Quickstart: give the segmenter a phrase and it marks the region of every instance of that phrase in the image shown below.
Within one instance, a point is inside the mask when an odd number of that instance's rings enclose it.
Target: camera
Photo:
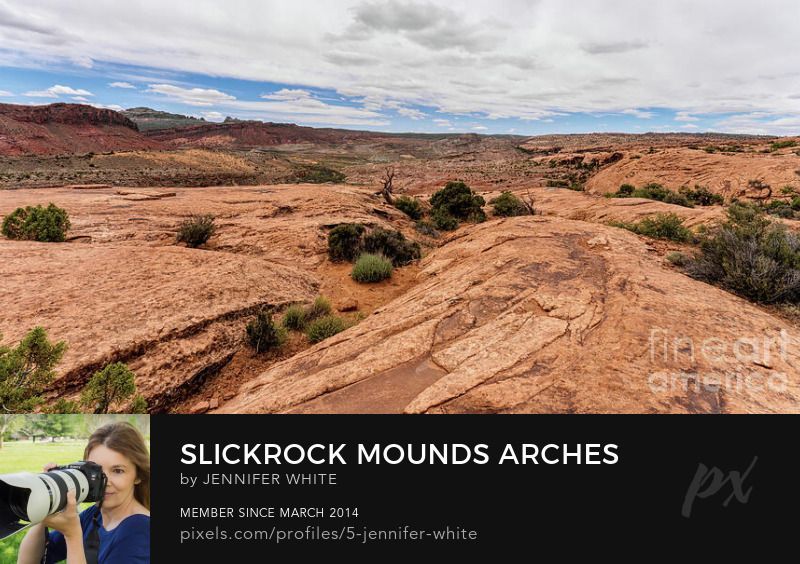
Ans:
[[[103,499],[108,479],[98,464],[86,460],[54,468],[44,473],[17,473],[0,475],[0,540],[9,536],[29,526],[40,522],[48,516],[64,509],[67,503],[67,492],[73,489],[78,504],[86,502],[95,502]]]

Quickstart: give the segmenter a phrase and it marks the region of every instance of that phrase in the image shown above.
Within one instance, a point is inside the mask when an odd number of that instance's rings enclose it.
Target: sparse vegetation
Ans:
[[[0,346],[0,412],[24,413],[32,411],[43,401],[41,395],[47,386],[55,377],[54,367],[59,363],[67,347],[65,342],[51,343],[43,327],[34,327],[15,348]]]
[[[754,301],[766,303],[788,303],[797,304],[800,300],[800,240],[797,235],[787,230],[784,226],[769,220],[757,206],[735,204],[728,209],[728,221],[710,230],[701,238],[700,253],[687,264],[687,272],[695,278],[716,284],[728,290]]]
[[[299,331],[305,330],[309,323],[324,316],[331,314],[332,310],[332,306],[329,298],[319,295],[311,305],[304,307],[298,304],[291,305],[284,314],[281,324],[285,329]]]
[[[724,198],[720,195],[712,192],[706,187],[698,185],[695,185],[694,189],[690,189],[687,185],[680,189],[680,194],[686,197],[689,201],[695,205],[703,206],[720,205],[724,204]]]
[[[340,224],[332,229],[328,235],[328,253],[330,260],[334,262],[351,261],[355,260],[361,252],[363,247],[363,236],[366,230],[364,226],[360,224]]]
[[[451,181],[442,189],[433,194],[430,200],[433,211],[431,216],[438,229],[447,229],[439,224],[439,220],[434,218],[434,213],[439,217],[444,217],[448,215],[457,220],[466,220],[476,222],[485,221],[486,217],[482,209],[485,202],[483,197],[474,193],[471,188],[461,181]],[[447,220],[442,220],[442,225],[450,224]]]
[[[363,283],[372,283],[381,281],[390,277],[393,269],[391,260],[382,255],[364,253],[357,260],[351,272],[351,276],[355,281]]]
[[[330,314],[332,311],[332,305],[329,299],[321,295],[315,299],[315,300],[311,306],[306,311],[306,319],[311,320]]]
[[[179,226],[177,237],[177,243],[185,243],[187,247],[196,248],[206,243],[216,231],[215,218],[212,214],[205,214],[203,215],[193,215],[182,222]]]
[[[780,141],[776,141],[770,144],[770,151],[774,152],[775,151],[785,148],[791,148],[796,146],[797,142],[793,140],[784,140]]]
[[[106,414],[111,406],[127,399],[134,395],[136,391],[135,376],[126,364],[121,362],[116,362],[106,366],[101,370],[95,373],[85,387],[81,395],[81,404],[90,409],[96,414]]]
[[[685,207],[693,207],[693,203],[685,195],[677,193],[658,184],[654,183],[649,183],[641,188],[637,189],[628,184],[623,184],[616,193],[605,194],[610,198],[644,198],[659,201],[670,204],[679,205]]]
[[[256,353],[260,353],[280,347],[286,341],[286,333],[284,329],[276,325],[273,320],[270,312],[266,310],[262,310],[246,325],[246,334],[249,345],[253,348]]]
[[[424,220],[420,220],[415,223],[415,230],[423,235],[433,238],[439,238],[440,234],[435,227],[434,224],[429,221]]]
[[[676,252],[671,252],[666,255],[666,260],[672,264],[679,267],[683,267],[688,263],[689,257],[683,253],[675,251]]]
[[[346,177],[344,174],[336,170],[320,165],[309,165],[305,166],[300,166],[295,168],[292,174],[287,180],[294,183],[341,183],[345,181]]]
[[[375,229],[367,234],[364,238],[364,243],[363,248],[368,253],[381,255],[391,260],[393,266],[403,266],[421,257],[421,250],[419,244],[409,240],[400,232],[395,230]]]
[[[306,314],[306,309],[299,305],[291,305],[286,311],[282,320],[282,326],[289,330],[303,331],[307,321]]]
[[[643,219],[637,223],[615,222],[610,222],[610,225],[626,229],[635,233],[652,238],[670,240],[678,242],[689,242],[693,239],[693,235],[691,231],[683,225],[683,219],[672,213],[666,214],[658,214],[653,217],[648,217]]]
[[[333,336],[347,328],[347,324],[344,319],[333,315],[326,315],[310,323],[306,331],[306,335],[311,343],[317,343],[328,338]]]
[[[459,221],[445,210],[437,208],[431,211],[430,217],[431,221],[436,229],[444,231],[452,231],[458,228],[459,224]]]
[[[394,207],[406,214],[406,215],[412,219],[417,220],[421,219],[423,214],[423,208],[421,203],[418,199],[406,196],[400,196],[394,199]]]
[[[63,242],[66,238],[66,234],[70,226],[70,221],[65,210],[51,203],[45,208],[41,205],[19,208],[4,218],[2,225],[2,232],[7,238],[12,239],[32,240],[42,242]]]
[[[518,198],[512,193],[508,191],[504,191],[501,195],[490,200],[489,203],[493,206],[495,216],[508,217],[526,215],[530,214],[528,207]]]

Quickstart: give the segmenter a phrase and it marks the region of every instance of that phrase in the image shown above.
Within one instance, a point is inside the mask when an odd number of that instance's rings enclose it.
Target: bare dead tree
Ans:
[[[382,196],[389,205],[393,205],[393,181],[395,174],[394,167],[387,167],[384,174],[382,181],[383,186],[381,192]]]
[[[535,204],[535,199],[527,189],[526,194],[521,200],[523,204],[527,210],[530,215],[536,215]]]

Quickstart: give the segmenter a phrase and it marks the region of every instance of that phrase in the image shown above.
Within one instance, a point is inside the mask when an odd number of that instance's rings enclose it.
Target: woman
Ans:
[[[78,515],[74,491],[68,492],[68,503],[63,511],[50,516],[40,523],[31,527],[19,547],[18,564],[56,563],[66,559],[67,564],[149,564],[150,557],[150,458],[144,439],[134,427],[126,423],[111,423],[97,429],[91,436],[84,452],[84,459],[99,464],[107,477],[107,485],[102,503],[89,507]],[[45,536],[45,526],[55,530]],[[56,465],[48,464],[43,470],[47,471]]]

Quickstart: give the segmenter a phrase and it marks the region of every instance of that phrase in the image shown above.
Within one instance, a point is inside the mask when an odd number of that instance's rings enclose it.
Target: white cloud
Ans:
[[[687,124],[680,125],[679,128],[684,129],[699,129],[699,126],[689,123],[685,123]]]
[[[262,94],[260,97],[264,99],[273,100],[295,100],[308,99],[312,98],[312,94],[308,90],[298,89],[282,89],[276,92],[268,94]]]
[[[749,134],[796,136],[800,131],[800,112],[790,115],[779,115],[762,112],[752,112],[732,115],[714,124],[714,130],[723,132]]]
[[[447,119],[439,118],[437,118],[432,120],[438,127],[451,127],[452,125],[451,121]]]
[[[397,113],[413,120],[421,120],[427,117],[427,114],[417,109],[401,107],[397,109]]]
[[[12,92],[3,90],[0,90],[0,97],[10,97],[15,95]]]
[[[300,89],[283,89],[273,93],[260,95],[264,101],[252,101],[240,100],[230,94],[214,89],[188,88],[167,84],[150,84],[147,92],[163,95],[173,101],[193,106],[212,106],[222,109],[235,110],[237,115],[244,115],[249,119],[258,119],[288,121],[317,124],[346,125],[388,125],[389,121],[377,112],[351,106],[329,104],[314,97],[309,91]]]
[[[214,111],[208,111],[206,112],[202,112],[200,116],[208,121],[219,122],[224,121],[225,117],[222,113]]]
[[[235,100],[235,97],[214,89],[192,88],[185,88],[169,84],[149,84],[146,92],[160,94],[164,95],[173,100],[182,103],[193,106],[211,106],[225,101]]]
[[[109,104],[109,105],[92,102],[88,103],[94,107],[104,109],[108,109],[116,111],[122,111],[125,109],[121,106],[116,104]]]
[[[136,89],[135,85],[132,84],[128,82],[123,81],[119,81],[117,82],[112,82],[108,84],[108,85],[113,88],[132,89]]]
[[[648,111],[644,111],[636,109],[626,109],[621,112],[622,114],[631,115],[637,118],[642,119],[651,119],[656,115],[652,112]]]
[[[770,0],[766,3],[676,0],[672,2],[549,0],[344,0],[328,3],[297,0],[293,2],[229,0],[224,11],[212,0],[177,1],[141,0],[133,4],[72,0],[67,11],[60,0],[6,0],[0,3],[0,42],[3,60],[34,61],[52,65],[108,62],[150,68],[295,85],[291,90],[324,88],[351,98],[397,101],[405,108],[429,107],[447,113],[491,115],[534,120],[569,112],[619,112],[633,108],[668,109],[688,115],[741,114],[764,111],[796,116],[800,109],[795,59],[785,54],[795,52],[800,3],[793,0]],[[314,110],[310,102],[326,105],[317,111],[351,122],[387,122],[379,112],[387,106],[344,109],[310,97],[305,107],[296,99],[264,98],[261,102],[283,103],[271,115],[286,116],[286,108]],[[201,106],[238,102],[199,95],[194,97],[174,95],[170,98]],[[140,80],[117,76],[113,78],[145,84],[169,84],[168,78]],[[354,109],[379,115],[345,115]]]
[[[677,112],[674,119],[675,121],[684,122],[691,122],[700,121],[700,119],[689,114],[689,112]]]
[[[480,126],[473,126],[472,129],[478,131],[484,131],[488,129],[488,127],[478,125]]]
[[[77,89],[57,84],[43,91],[29,91],[24,93],[23,95],[28,97],[57,98],[61,95],[80,96],[94,96],[94,94],[84,89]]]
[[[72,100],[80,102],[87,102],[91,101],[87,98],[82,96],[76,96],[72,97]]]

